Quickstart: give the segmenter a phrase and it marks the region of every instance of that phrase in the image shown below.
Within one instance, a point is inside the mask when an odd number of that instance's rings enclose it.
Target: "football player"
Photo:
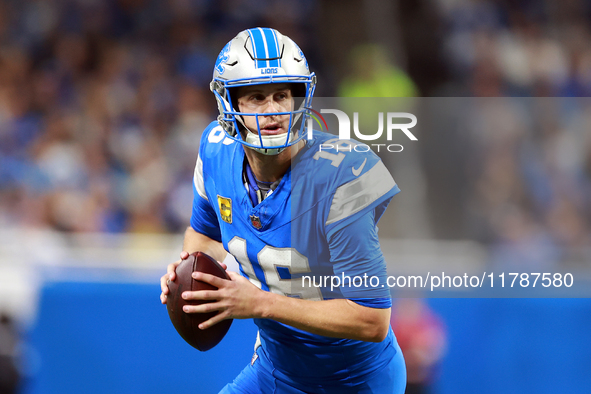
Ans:
[[[216,291],[184,292],[183,297],[190,300],[207,300],[213,302],[184,308],[187,313],[219,312],[216,316],[200,325],[202,330],[228,318],[253,318],[259,329],[252,360],[235,380],[224,387],[221,393],[404,393],[406,382],[404,360],[390,326],[391,295],[385,283],[386,267],[379,245],[376,224],[391,199],[400,190],[376,154],[350,149],[354,141],[341,141],[326,133],[306,130],[316,81],[300,48],[289,38],[270,28],[255,28],[241,32],[224,47],[216,61],[211,86],[221,115],[203,133],[194,174],[194,200],[190,227],[186,230],[181,259],[196,251],[202,251],[223,262],[229,252],[240,264],[240,273],[230,272],[231,281],[195,272],[192,277],[218,287]],[[180,260],[170,265],[161,279],[161,299],[164,304],[168,293],[167,280],[173,280]],[[319,278],[344,279],[338,286],[319,286],[309,278]],[[376,280],[369,286],[368,277]],[[357,286],[365,276],[366,283]]]

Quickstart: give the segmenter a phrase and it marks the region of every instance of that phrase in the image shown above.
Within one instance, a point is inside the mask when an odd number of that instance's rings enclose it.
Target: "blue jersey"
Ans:
[[[212,122],[203,134],[194,177],[194,199],[191,225],[196,231],[220,242],[239,261],[241,273],[259,288],[279,294],[313,300],[348,298],[364,306],[383,308],[391,307],[390,291],[386,285],[386,266],[380,250],[376,225],[391,199],[400,190],[385,167],[373,152],[353,149],[355,142],[338,140],[329,134],[316,132],[292,161],[292,165],[273,192],[255,207],[246,190],[243,177],[245,157],[242,145],[228,138],[217,122]],[[269,319],[254,319],[259,329],[261,346],[275,373],[283,378],[311,387],[330,381],[338,385],[366,376],[390,363],[397,350],[392,330],[382,343],[373,343],[347,339],[330,338],[309,333]],[[336,278],[342,282],[336,287]]]

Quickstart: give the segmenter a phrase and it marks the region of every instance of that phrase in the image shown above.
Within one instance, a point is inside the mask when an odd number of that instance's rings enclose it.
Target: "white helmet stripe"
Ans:
[[[269,51],[268,44],[265,33],[262,28],[258,28],[261,34],[263,42],[263,46],[265,51],[265,59],[269,59]],[[270,67],[269,60],[267,60],[266,63],[266,67]]]
[[[281,67],[281,51],[279,47],[279,43],[277,38],[276,31],[272,29],[268,30],[271,32],[275,46],[276,51],[276,55],[272,57],[276,57],[278,58],[278,62],[277,67]]]
[[[249,29],[248,32],[252,43],[253,51],[254,51],[253,55],[255,59],[255,67],[258,68],[266,67],[266,61],[262,60],[256,60],[263,58],[262,54],[260,53],[261,49],[260,48],[265,45],[262,42],[262,37],[257,33],[261,33],[255,29]]]

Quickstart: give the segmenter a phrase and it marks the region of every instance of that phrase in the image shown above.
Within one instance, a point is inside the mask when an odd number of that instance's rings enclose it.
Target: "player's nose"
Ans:
[[[273,95],[271,95],[266,98],[266,100],[264,104],[263,113],[271,113],[280,112],[278,103],[275,101]]]

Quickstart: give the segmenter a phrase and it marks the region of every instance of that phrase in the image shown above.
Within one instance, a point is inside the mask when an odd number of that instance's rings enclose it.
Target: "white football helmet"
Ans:
[[[304,130],[316,83],[315,73],[310,73],[307,61],[302,51],[293,40],[271,28],[253,28],[241,32],[224,47],[217,58],[210,87],[216,98],[219,111],[218,121],[230,138],[250,148],[267,155],[275,155],[304,138]],[[286,83],[293,84],[292,92],[293,98],[302,97],[301,103],[295,103],[294,110],[289,112],[263,113],[241,113],[237,107],[237,97],[231,97],[232,88],[250,85],[267,84],[271,83]],[[282,115],[290,115],[288,133],[270,136],[262,135],[258,119],[259,116]],[[254,130],[249,131],[244,124],[242,116],[256,116],[258,135],[253,134]],[[245,131],[244,139],[240,136],[238,121]]]

